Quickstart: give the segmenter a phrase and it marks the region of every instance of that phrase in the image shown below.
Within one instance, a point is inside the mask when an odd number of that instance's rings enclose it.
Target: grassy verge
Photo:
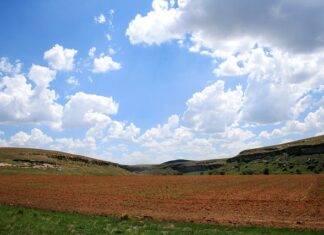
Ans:
[[[114,217],[86,216],[86,215],[52,212],[0,205],[0,234],[4,234],[8,235],[13,234],[61,234],[148,234],[234,234],[295,234],[299,235],[312,234],[324,234],[320,232],[310,231],[299,231],[287,229],[253,228],[255,227],[229,227],[206,224],[183,223],[167,222],[162,222],[151,220],[147,220],[131,219],[126,216],[120,218]]]

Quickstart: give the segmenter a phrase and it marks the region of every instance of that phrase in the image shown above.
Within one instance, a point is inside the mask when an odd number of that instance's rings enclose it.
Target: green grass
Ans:
[[[184,223],[174,222],[162,222],[148,219],[146,220],[134,219],[124,216],[120,218],[116,217],[91,216],[45,211],[0,205],[0,234],[10,235],[11,234],[22,234],[27,235],[31,234],[35,235],[40,234],[125,234],[200,234],[206,235],[211,234],[269,234],[273,235],[278,234],[286,234],[290,235],[323,234],[323,231],[306,231],[286,229],[257,228],[253,227],[229,227],[207,224]]]

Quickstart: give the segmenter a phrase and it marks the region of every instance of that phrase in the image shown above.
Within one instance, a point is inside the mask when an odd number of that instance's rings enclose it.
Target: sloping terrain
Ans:
[[[193,161],[180,159],[156,165],[121,166],[124,168],[135,173],[157,175],[201,174],[240,175],[265,174],[305,174],[324,173],[324,135],[315,137],[277,145],[260,148],[245,150],[240,153],[235,157],[226,159],[218,159],[202,161]]]
[[[245,150],[239,153],[239,155],[228,160],[228,162],[240,161],[241,162],[249,162],[258,159],[263,159],[277,156],[285,154],[289,156],[309,156],[319,154],[324,154],[324,135],[320,136],[299,140],[282,144],[253,149]]]
[[[55,151],[23,148],[0,148],[0,174],[34,174],[79,175],[115,175],[136,174],[159,175],[205,174],[237,175],[266,174],[305,174],[324,173],[324,135],[315,137],[287,143],[260,148],[245,150],[233,158],[198,161],[194,161],[182,159],[165,162],[161,164],[151,165],[122,165],[110,162],[98,160],[82,156]]]
[[[195,173],[200,172],[210,171],[214,169],[218,168],[222,166],[226,163],[226,159],[205,160],[203,161],[193,161],[181,159],[177,160],[165,162],[157,165],[145,165],[125,166],[121,166],[128,170],[136,173],[154,175],[178,175]]]
[[[212,173],[237,174],[285,174],[324,173],[324,135],[310,138],[267,147],[245,150],[240,153],[235,157],[227,159],[227,163]]]
[[[130,173],[127,170],[120,168],[118,164],[73,154],[55,151],[25,148],[0,148],[0,174],[31,174],[70,175],[126,175]]]

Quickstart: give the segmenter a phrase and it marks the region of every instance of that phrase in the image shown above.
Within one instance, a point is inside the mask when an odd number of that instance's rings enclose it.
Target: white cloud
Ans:
[[[267,131],[262,131],[259,136],[262,138],[270,139],[273,138],[286,136],[290,134],[301,134],[305,135],[306,134],[310,136],[313,135],[318,135],[323,133],[324,129],[324,108],[320,106],[316,111],[308,113],[307,115],[303,121],[293,120],[287,121],[283,127],[275,129],[269,132]]]
[[[85,154],[92,154],[96,149],[97,148],[95,139],[91,138],[78,139],[68,138],[57,138],[54,143],[49,147],[52,149],[57,150],[74,153]]]
[[[1,57],[0,60],[0,76],[2,73],[7,74],[16,74],[20,73],[21,67],[22,67],[22,63],[20,61],[16,61],[14,65],[10,63],[8,58],[4,57]]]
[[[42,132],[40,129],[35,128],[33,129],[32,129],[30,134],[21,131],[12,136],[11,137],[9,141],[10,145],[13,146],[21,146],[36,147],[40,147],[49,144],[53,142],[53,139]]]
[[[179,119],[178,115],[173,115],[168,118],[168,122],[162,126],[160,125],[154,128],[151,128],[144,133],[139,139],[140,142],[153,141],[151,140],[162,139],[167,138],[172,136],[173,134],[173,130],[178,127],[179,123]]]
[[[63,128],[77,128],[91,126],[95,124],[99,120],[96,118],[101,117],[110,118],[107,116],[111,115],[116,114],[118,110],[118,104],[110,97],[100,96],[98,95],[88,94],[81,92],[79,92],[71,96],[70,95],[68,102],[65,104],[63,114]]]
[[[107,56],[101,56],[97,58],[95,58],[93,64],[94,68],[93,69],[93,73],[105,73],[110,71],[122,69],[120,68],[122,67],[120,63],[113,61],[113,59],[111,57],[106,55]]]
[[[156,11],[168,10],[169,8],[169,1],[167,0],[153,0],[152,3],[152,8]]]
[[[249,75],[248,84],[245,94],[241,116],[244,121],[260,123],[271,123],[283,121],[291,119],[296,115],[296,106],[301,98],[309,92],[316,89],[321,85],[324,74],[324,70],[320,63],[324,58],[322,55],[293,55],[277,50],[273,50],[270,55],[261,48],[257,48],[251,51],[244,62],[244,66]]]
[[[107,132],[107,136],[108,138],[117,139],[121,139],[134,141],[136,136],[140,133],[140,129],[137,127],[132,123],[128,125],[127,125],[124,123],[117,121],[112,121],[109,125]]]
[[[51,68],[58,71],[69,71],[73,69],[74,67],[74,58],[77,53],[77,50],[73,49],[64,48],[60,45],[57,44],[49,50],[44,53],[44,59],[47,60]]]
[[[132,123],[128,125],[126,123],[110,119],[107,115],[101,114],[95,113],[97,114],[87,114],[86,119],[94,125],[87,131],[86,136],[92,138],[97,139],[103,142],[109,142],[112,140],[125,140],[134,142],[136,137],[140,134],[140,128],[137,127]]]
[[[48,87],[50,82],[54,80],[56,75],[56,72],[46,67],[41,66],[33,64],[31,68],[30,69],[28,76],[30,80],[34,81],[37,86],[46,88]]]
[[[110,41],[112,40],[112,36],[108,33],[106,35],[107,40]]]
[[[44,85],[52,79],[53,74],[45,69],[41,68],[41,73],[36,69],[34,69],[39,67],[33,67],[31,77],[37,81],[36,87],[33,90],[32,86],[23,75],[5,76],[0,82],[0,87],[4,87],[0,91],[0,123],[25,123],[48,124],[54,128],[58,128],[62,113],[62,106],[56,102],[57,98],[58,98],[54,90],[50,90]],[[46,77],[38,77],[44,72]]]
[[[128,30],[127,28],[126,34],[129,38],[132,44],[146,43],[150,45],[155,44],[160,44],[166,41],[173,39],[182,39],[185,31],[180,28],[177,24],[179,20],[179,12],[174,9],[167,10],[163,10],[159,9],[148,13],[147,16],[136,15],[135,19],[129,23]],[[156,1],[152,2],[155,3]]]
[[[98,15],[100,16],[95,16],[94,19],[95,23],[100,24],[102,24],[106,22],[106,17],[102,14]]]
[[[116,54],[116,53],[115,49],[114,49],[110,47],[109,49],[108,47],[108,51],[110,55],[112,55]]]
[[[295,105],[292,109],[293,118],[296,119],[298,119],[299,116],[309,108],[314,100],[311,95],[307,95],[299,99]]]
[[[183,115],[184,125],[190,128],[195,131],[212,133],[213,132],[222,132],[225,130],[226,126],[230,125],[234,122],[242,103],[243,93],[241,86],[237,86],[234,90],[225,90],[223,81],[219,80],[213,84],[207,87],[203,90],[194,94],[187,102],[187,109]]]
[[[176,4],[172,1],[155,0],[152,4],[152,10],[144,16],[138,15],[130,22],[126,34],[132,44],[144,43],[149,45],[158,44],[172,40],[178,40],[182,46],[187,46],[189,51],[212,57],[217,63],[214,72],[216,76],[239,76],[244,75],[248,76],[247,88],[244,92],[244,101],[241,108],[241,121],[256,123],[271,123],[280,122],[291,119],[296,115],[296,103],[309,92],[319,88],[323,82],[324,72],[322,64],[324,60],[323,53],[324,41],[318,39],[323,37],[324,18],[322,12],[324,8],[323,2],[318,0],[310,2],[300,1],[282,1],[276,0],[263,3],[256,0],[240,1],[212,0],[180,1]],[[303,32],[303,37],[296,36]],[[201,119],[198,114],[195,119]]]
[[[217,76],[240,76],[246,73],[244,67],[239,66],[239,62],[240,62],[237,57],[233,56],[230,56],[215,69],[214,72],[216,75]]]
[[[307,1],[282,1],[278,0],[263,2],[256,0],[241,1],[237,0],[231,1],[223,0],[215,1],[213,0],[177,1],[179,7],[177,7],[169,1],[163,1],[159,0],[152,3],[152,11],[148,12],[146,16],[137,15],[130,23],[126,33],[129,37],[132,43],[160,44],[171,39],[178,39],[182,37],[187,33],[190,34],[192,40],[198,42],[205,48],[216,49],[219,42],[223,42],[234,39],[238,43],[243,36],[248,36],[250,40],[275,47],[287,48],[287,50],[303,52],[308,51],[312,51],[318,48],[323,48],[324,44],[322,31],[324,24],[323,13],[324,5],[322,1],[316,0],[311,2]],[[300,32],[304,33],[300,37]]]
[[[78,79],[73,76],[70,76],[67,80],[66,78],[66,83],[74,86],[79,86],[80,85]]]
[[[91,47],[89,50],[88,54],[90,58],[93,58],[95,56],[96,48],[97,47]]]

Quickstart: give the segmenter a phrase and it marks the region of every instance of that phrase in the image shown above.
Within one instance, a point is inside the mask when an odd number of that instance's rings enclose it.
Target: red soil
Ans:
[[[272,227],[291,227],[315,229],[324,229],[324,175],[287,175],[265,176],[106,176],[48,176],[35,175],[31,176],[0,176],[0,204],[11,204],[58,211],[78,212],[86,214],[113,215],[127,214],[136,217],[142,217],[166,220],[205,222],[238,225],[252,225]]]

